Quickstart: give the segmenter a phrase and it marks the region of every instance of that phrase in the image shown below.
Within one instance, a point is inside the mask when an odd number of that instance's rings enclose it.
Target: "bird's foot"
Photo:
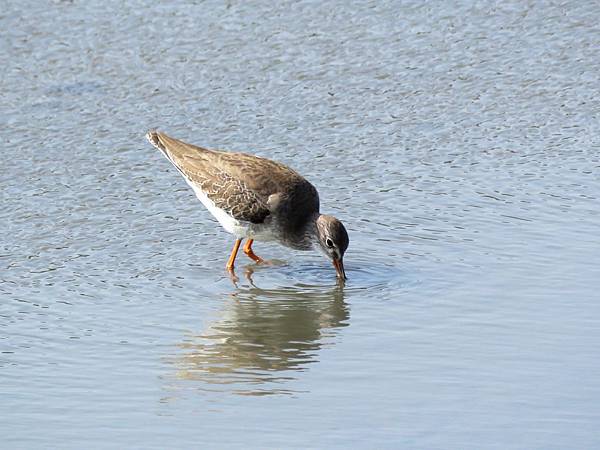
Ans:
[[[244,252],[247,256],[258,264],[262,263],[265,261],[264,260],[253,252],[252,245],[254,241],[253,239],[249,239],[246,243],[243,249]]]
[[[266,266],[275,266],[282,265],[275,260],[267,260],[260,258],[262,259],[258,262],[257,260],[257,264],[263,265]]]
[[[246,252],[246,254],[247,256],[258,264],[259,264],[265,263],[265,260],[254,253],[255,252],[249,251],[251,252]]]

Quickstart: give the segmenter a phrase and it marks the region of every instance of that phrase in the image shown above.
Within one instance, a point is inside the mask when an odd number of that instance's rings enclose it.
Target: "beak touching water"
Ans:
[[[345,280],[347,279],[345,273],[344,267],[342,259],[333,259],[333,264],[336,270],[337,274],[337,275],[341,280]]]

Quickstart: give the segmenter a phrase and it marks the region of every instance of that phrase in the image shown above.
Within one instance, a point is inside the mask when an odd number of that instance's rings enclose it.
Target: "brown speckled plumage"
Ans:
[[[289,167],[271,160],[243,153],[228,152],[211,150],[189,144],[159,132],[149,132],[149,138],[165,155],[186,178],[197,184],[216,206],[224,210],[238,220],[259,224],[264,222],[270,215],[282,222],[289,235],[300,232],[310,218],[319,212],[319,199],[317,190],[305,179]]]
[[[195,189],[199,188],[216,206],[241,223],[248,224],[248,234],[243,236],[238,235],[238,240],[243,237],[254,238],[253,233],[259,234],[266,229],[281,243],[292,248],[307,250],[317,243],[323,248],[330,258],[341,260],[348,244],[347,234],[341,222],[330,216],[320,216],[319,211],[319,197],[316,188],[295,171],[280,163],[267,159],[243,153],[216,151],[189,144],[157,131],[150,131],[147,135],[148,140],[164,154]],[[333,229],[339,230],[333,237],[342,239],[341,250],[331,254],[326,246],[327,239],[324,233],[329,233]],[[231,258],[231,269],[237,250],[237,246]],[[344,273],[342,265],[338,273]]]

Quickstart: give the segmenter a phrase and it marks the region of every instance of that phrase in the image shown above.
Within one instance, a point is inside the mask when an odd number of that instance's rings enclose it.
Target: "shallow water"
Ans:
[[[592,3],[477,3],[365,2],[350,8],[345,3],[271,2],[9,2],[0,11],[0,128],[2,132],[0,238],[0,434],[5,448],[374,448],[591,448],[599,446],[600,254],[600,41],[598,8]],[[233,241],[202,207],[176,171],[143,138],[153,126],[195,144],[255,153],[285,162],[301,172],[320,189],[322,210],[340,216],[350,232],[346,286],[336,284],[333,267],[319,255],[257,242],[255,252],[275,263],[260,267],[240,257],[235,285],[222,269]]]

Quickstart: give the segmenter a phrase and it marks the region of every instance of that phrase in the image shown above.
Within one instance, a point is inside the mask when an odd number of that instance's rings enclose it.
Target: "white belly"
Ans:
[[[245,221],[240,221],[234,218],[224,210],[216,206],[214,202],[197,186],[193,183],[188,181],[188,183],[193,189],[197,197],[214,217],[215,217],[225,230],[240,239],[245,238],[255,239],[261,241],[268,241],[277,240],[277,236],[270,231],[270,227],[264,226],[260,224],[255,224]]]
[[[214,202],[198,187],[191,182],[187,182],[193,189],[198,198],[213,216],[214,216],[227,232],[233,234],[238,238],[243,238],[247,236],[248,227],[228,214],[222,209],[216,206]]]

